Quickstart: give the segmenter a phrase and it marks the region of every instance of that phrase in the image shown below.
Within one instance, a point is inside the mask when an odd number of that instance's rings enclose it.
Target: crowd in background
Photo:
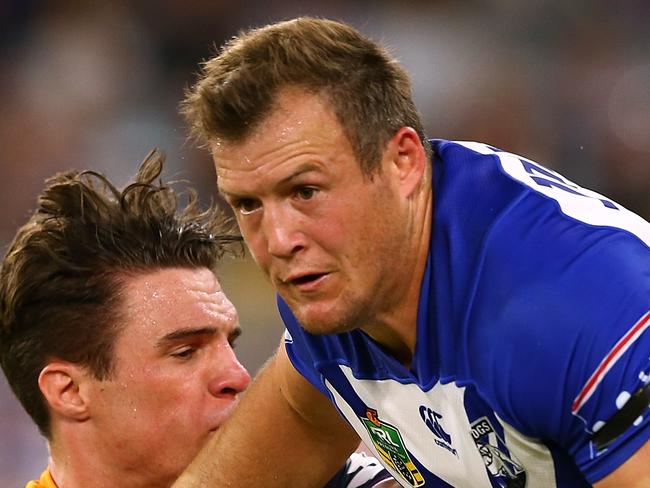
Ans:
[[[430,137],[482,141],[532,158],[650,218],[650,2],[643,0],[580,0],[565,2],[558,0],[438,0],[286,1],[160,0],[66,1],[6,0],[0,3],[0,238],[3,251],[19,225],[26,220],[46,177],[66,169],[96,169],[124,185],[150,149],[158,146],[168,154],[166,177],[191,180],[206,203],[217,197],[214,171],[207,153],[191,146],[177,106],[203,58],[241,29],[304,14],[343,19],[388,46],[412,75],[414,94]],[[225,262],[220,274],[224,287],[240,311],[244,332],[237,350],[245,365],[254,372],[279,342],[281,330],[270,288],[251,262]],[[45,445],[1,378],[0,383],[0,486],[17,486],[40,472],[48,460]]]

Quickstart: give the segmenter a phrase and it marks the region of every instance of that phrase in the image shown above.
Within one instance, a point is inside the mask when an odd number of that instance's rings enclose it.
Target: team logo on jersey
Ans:
[[[420,415],[425,424],[435,436],[434,441],[437,445],[447,450],[458,458],[457,450],[452,447],[452,441],[451,437],[443,428],[440,422],[442,420],[443,416],[425,405],[421,405],[419,408]]]
[[[471,424],[471,434],[490,475],[500,488],[524,488],[526,484],[526,473],[523,466],[507,448],[502,440],[498,436],[487,417],[481,417]]]
[[[392,425],[379,419],[377,411],[368,407],[366,414],[366,418],[361,417],[362,422],[369,434],[374,446],[384,462],[398,472],[412,487],[419,487],[425,484],[425,481],[421,474],[412,461],[406,449],[401,435],[398,429]]]

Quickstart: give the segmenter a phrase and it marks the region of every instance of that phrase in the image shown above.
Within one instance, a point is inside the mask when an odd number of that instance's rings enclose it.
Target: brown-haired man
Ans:
[[[284,343],[259,376],[230,422],[213,439],[176,486],[311,487],[340,461],[340,452],[352,450],[361,436],[403,486],[515,487],[650,486],[650,360],[650,225],[638,216],[602,196],[578,186],[533,161],[481,143],[428,141],[411,97],[408,75],[384,49],[344,23],[301,17],[241,33],[205,63],[182,108],[194,132],[213,153],[220,191],[235,211],[242,234],[254,258],[279,292],[279,310],[288,328]],[[253,468],[243,472],[216,454],[226,446],[234,455],[250,457]],[[253,416],[258,402],[266,405],[266,417]],[[267,476],[269,465],[281,467],[275,476]]]
[[[154,151],[143,163],[133,183],[120,191],[101,175],[89,171],[64,173],[51,178],[40,196],[36,212],[18,232],[3,261],[0,276],[0,362],[11,387],[48,442],[51,458],[48,468],[29,488],[126,487],[167,488],[230,414],[251,379],[234,354],[232,344],[240,332],[236,309],[224,294],[214,272],[223,254],[241,251],[241,238],[217,206],[201,211],[190,188],[188,204],[179,210],[176,190],[159,180],[164,158]],[[367,482],[368,488],[390,477],[372,458],[358,454],[350,458],[327,488],[342,488],[355,479]]]

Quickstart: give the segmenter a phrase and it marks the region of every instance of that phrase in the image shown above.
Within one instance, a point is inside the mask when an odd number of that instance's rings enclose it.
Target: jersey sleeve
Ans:
[[[650,379],[650,224],[613,202],[578,187],[530,161],[510,159],[517,177],[531,187],[495,226],[487,242],[480,287],[473,318],[485,326],[474,339],[476,362],[482,369],[482,385],[489,385],[487,395],[500,405],[500,415],[526,435],[551,442],[568,455],[589,482],[593,484],[619,467],[650,439],[650,410],[646,407],[604,448],[594,441],[594,433],[605,425]]]
[[[357,452],[352,454],[345,464],[330,481],[326,484],[324,488],[372,488],[382,481],[393,478],[374,457],[368,456],[363,453]]]
[[[575,459],[591,483],[595,482],[609,474],[622,464],[650,439],[650,413],[647,400],[641,402],[641,408],[630,402],[634,394],[642,394],[650,381],[650,333],[645,332],[650,324],[650,311],[627,328],[605,354],[598,354],[599,363],[590,360],[590,374],[582,384],[571,404],[571,412],[573,416],[583,428],[582,432],[578,431],[575,437]],[[610,429],[614,426],[614,430],[608,437],[606,444],[599,442],[597,434],[602,429]],[[622,411],[631,413],[622,417],[616,414]]]

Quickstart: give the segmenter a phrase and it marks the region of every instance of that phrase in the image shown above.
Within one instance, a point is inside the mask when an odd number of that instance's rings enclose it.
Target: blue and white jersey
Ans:
[[[384,481],[390,479],[394,479],[390,475],[375,458],[368,456],[361,452],[354,452],[348,459],[345,464],[325,486],[324,488],[372,488]]]
[[[607,446],[594,442],[593,434],[650,381],[650,223],[601,195],[580,187],[534,162],[480,143],[434,141],[433,183],[434,213],[430,252],[420,293],[416,349],[410,369],[399,363],[361,330],[321,337],[305,333],[281,298],[278,305],[286,326],[286,348],[295,368],[328,397],[397,480],[405,487],[517,487],[538,488],[587,486],[615,470],[650,438],[650,411],[646,408]]]

